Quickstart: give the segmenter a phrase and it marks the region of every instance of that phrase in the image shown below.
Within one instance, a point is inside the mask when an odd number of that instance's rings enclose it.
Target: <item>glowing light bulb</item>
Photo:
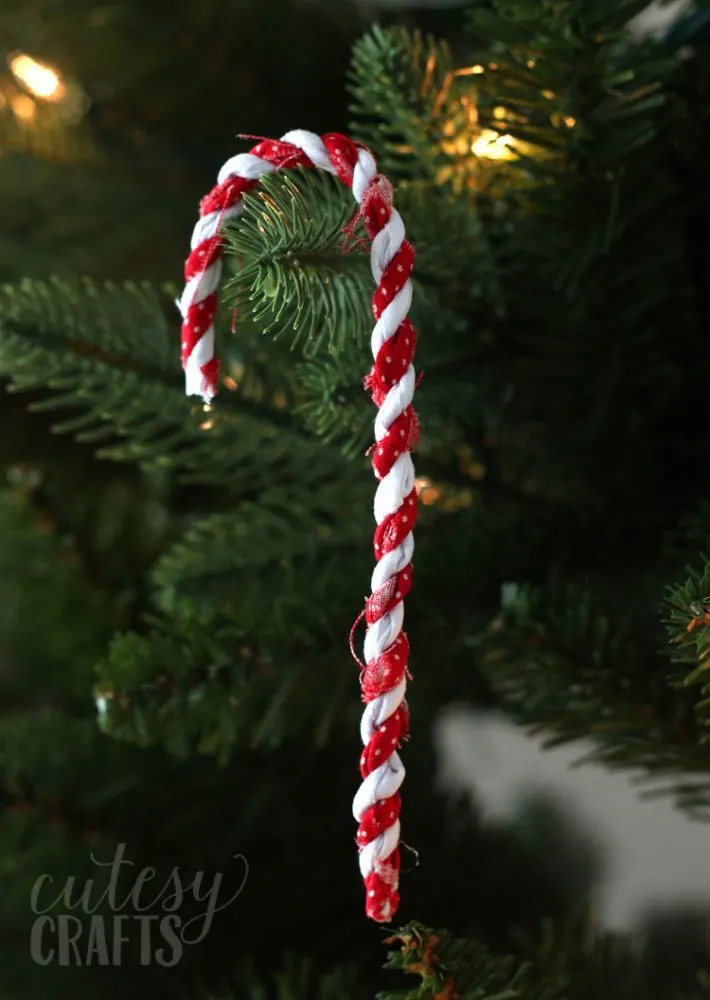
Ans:
[[[483,130],[479,136],[475,139],[471,145],[471,151],[477,156],[481,158],[494,159],[503,159],[510,158],[514,155],[512,147],[514,141],[511,135],[501,135],[491,130]]]
[[[37,61],[25,54],[16,54],[10,58],[9,63],[11,71],[20,83],[35,96],[49,100],[59,100],[63,96],[64,86],[58,73],[50,67]]]

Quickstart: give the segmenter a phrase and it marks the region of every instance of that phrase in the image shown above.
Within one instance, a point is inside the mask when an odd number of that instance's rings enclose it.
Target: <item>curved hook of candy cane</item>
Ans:
[[[372,302],[376,322],[370,339],[374,365],[368,379],[377,408],[373,468],[379,481],[374,501],[376,563],[365,613],[367,628],[364,649],[366,665],[361,682],[366,705],[360,726],[364,749],[360,761],[362,783],[353,801],[353,814],[359,824],[357,839],[361,875],[366,885],[366,914],[376,921],[390,921],[398,906],[400,810],[399,789],[406,773],[396,748],[407,733],[406,695],[408,643],[402,628],[404,616],[403,598],[410,589],[417,503],[411,449],[416,421],[412,404],[415,388],[414,354],[416,333],[408,318],[412,295],[411,275],[413,256],[400,215],[392,206],[391,187],[378,173],[373,155],[339,134],[322,136],[296,129],[275,140],[263,140],[249,151],[230,158],[219,171],[218,184],[202,202],[200,218],[194,229],[185,270],[186,285],[178,305],[183,316],[182,353],[187,395],[200,395],[208,403],[217,391],[218,370],[214,350],[214,319],[221,268],[222,241],[218,231],[224,220],[238,218],[243,210],[242,195],[256,186],[263,175],[285,167],[310,166],[335,175],[350,187],[364,217],[371,243],[371,269],[377,288]]]

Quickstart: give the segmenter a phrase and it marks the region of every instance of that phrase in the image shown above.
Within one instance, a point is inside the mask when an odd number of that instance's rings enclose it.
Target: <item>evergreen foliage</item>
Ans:
[[[308,170],[268,176],[245,200],[244,215],[224,228],[227,257],[217,325],[223,384],[211,408],[184,397],[175,296],[197,195],[206,191],[230,142],[232,102],[248,108],[238,128],[276,134],[294,126],[348,130],[341,95],[342,53],[361,24],[354,9],[340,19],[312,4],[177,4],[166,22],[135,0],[109,8],[36,2],[21,16],[0,15],[16,48],[38,46],[91,102],[88,119],[37,121],[39,146],[5,108],[0,117],[0,189],[21,191],[0,241],[0,367],[8,432],[0,447],[7,482],[0,492],[0,878],[0,998],[44,992],[56,970],[57,994],[267,1000],[379,996],[381,1000],[631,1000],[697,1000],[708,993],[707,955],[692,950],[659,974],[653,952],[598,932],[589,913],[592,885],[544,868],[507,829],[486,827],[471,809],[436,790],[431,731],[437,711],[454,701],[495,704],[554,743],[593,740],[592,763],[664,778],[663,790],[694,818],[706,819],[710,802],[710,547],[706,413],[708,298],[708,6],[703,3],[662,39],[637,40],[627,27],[644,0],[485,0],[454,16],[462,31],[439,39],[426,16],[412,26],[384,21],[354,41],[348,75],[353,135],[371,147],[391,181],[416,254],[413,318],[418,330],[420,444],[415,459],[421,503],[406,627],[412,646],[412,742],[404,748],[402,927],[381,933],[363,918],[349,802],[357,784],[359,688],[346,641],[372,574],[372,473],[366,458],[374,413],[361,384],[369,368],[372,278],[358,225],[343,239],[356,208],[347,189]],[[143,962],[136,940],[112,967],[43,968],[29,951],[31,890],[39,875],[107,885],[90,852],[109,858],[122,844],[138,870],[222,873],[234,899],[174,968]],[[304,107],[320,107],[310,121],[291,121],[287,97],[298,79]],[[327,58],[311,66],[303,33],[314,31]],[[184,921],[201,915],[195,898],[184,900]],[[113,90],[102,77],[104,60],[114,66]]]

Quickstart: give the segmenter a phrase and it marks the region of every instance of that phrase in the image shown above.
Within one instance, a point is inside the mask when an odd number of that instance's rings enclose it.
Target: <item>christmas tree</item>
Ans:
[[[433,15],[392,11],[365,29],[373,11],[301,3],[176,5],[169,15],[136,1],[100,9],[76,0],[66,8],[38,2],[0,16],[12,47],[0,85],[0,190],[7,194],[0,327],[5,484],[0,494],[2,619],[0,996],[59,995],[230,998],[547,998],[701,998],[710,988],[699,953],[673,964],[595,926],[586,881],[555,869],[439,788],[431,730],[440,710],[455,702],[494,706],[557,743],[593,739],[596,764],[664,777],[678,809],[702,819],[710,802],[706,665],[710,641],[710,504],[705,473],[707,187],[703,181],[710,95],[705,4],[650,39],[629,29],[645,0],[496,0]],[[411,739],[403,745],[401,909],[384,928],[365,919],[350,803],[358,785],[360,690],[347,639],[372,574],[372,405],[362,387],[370,366],[372,271],[350,192],[331,177],[303,168],[266,176],[245,196],[243,217],[222,223],[226,254],[217,322],[220,392],[208,405],[184,392],[176,301],[198,198],[213,185],[222,160],[254,145],[234,132],[276,137],[294,127],[345,132],[371,149],[394,191],[415,255],[411,317],[417,329],[417,531],[405,626],[411,647]]]

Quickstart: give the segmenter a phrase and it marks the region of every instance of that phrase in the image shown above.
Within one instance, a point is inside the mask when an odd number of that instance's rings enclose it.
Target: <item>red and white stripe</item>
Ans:
[[[372,303],[375,325],[370,339],[374,363],[364,383],[378,409],[371,460],[378,483],[373,507],[377,526],[374,539],[375,568],[365,609],[367,628],[361,684],[365,705],[360,734],[364,747],[360,762],[362,783],[353,801],[353,813],[359,824],[357,839],[361,874],[365,882],[367,915],[378,922],[390,921],[398,907],[400,789],[405,772],[397,750],[408,731],[408,713],[405,699],[409,645],[403,628],[404,599],[411,586],[417,500],[411,451],[416,445],[418,426],[412,403],[415,387],[414,355],[417,335],[408,317],[412,296],[411,275],[414,255],[399,214],[392,206],[392,187],[378,172],[373,155],[341,134],[319,135],[296,129],[275,140],[262,140],[248,152],[231,157],[219,172],[217,185],[203,201],[185,269],[186,285],[179,304],[183,316],[182,353],[187,393],[210,401],[217,391],[218,371],[214,345],[214,319],[221,268],[221,224],[242,214],[242,195],[255,187],[263,174],[294,166],[313,167],[336,176],[351,189],[371,243],[371,268],[376,287]]]

